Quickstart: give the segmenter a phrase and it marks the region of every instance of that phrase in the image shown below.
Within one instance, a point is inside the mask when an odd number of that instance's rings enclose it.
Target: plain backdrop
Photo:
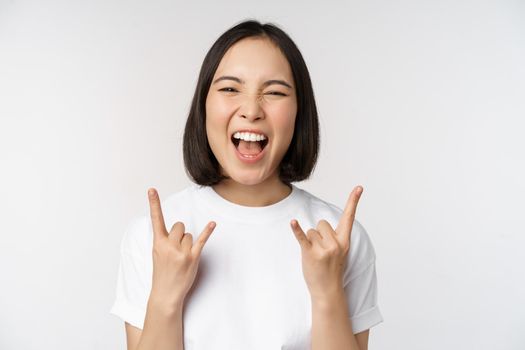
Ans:
[[[370,349],[525,349],[525,220],[524,209],[525,186],[525,6],[523,1],[405,0],[314,2],[258,1],[179,2],[175,1],[8,1],[0,0],[0,349],[125,349],[124,323],[108,312],[114,300],[120,243],[125,227],[133,217],[147,213],[147,187],[157,187],[162,198],[191,184],[182,168],[182,132],[204,55],[220,34],[243,19],[252,18],[277,24],[291,36],[301,50],[309,67],[319,111],[322,137],[320,158],[312,179],[295,185],[341,207],[355,184],[365,187],[356,216],[367,230],[376,249],[380,307],[385,321],[370,331]]]

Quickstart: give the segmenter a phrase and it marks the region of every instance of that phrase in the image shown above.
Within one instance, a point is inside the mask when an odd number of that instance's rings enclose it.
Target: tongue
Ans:
[[[260,142],[253,141],[255,142],[240,140],[238,147],[237,146],[238,150],[241,154],[250,155],[256,155],[262,151],[262,149],[259,143]]]

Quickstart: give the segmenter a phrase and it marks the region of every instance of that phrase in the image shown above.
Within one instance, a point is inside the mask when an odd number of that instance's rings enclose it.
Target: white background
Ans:
[[[147,187],[157,187],[162,198],[189,185],[182,162],[182,133],[203,57],[218,35],[247,17],[276,23],[292,37],[302,51],[310,71],[320,114],[322,137],[320,160],[312,179],[297,185],[328,201],[343,207],[348,194],[357,183],[365,187],[357,216],[367,230],[376,248],[380,308],[386,321],[371,330],[370,349],[523,349],[525,345],[525,219],[524,210],[525,184],[525,6],[523,1],[405,1],[296,2],[276,1],[200,3],[196,1],[0,1],[0,349],[124,349],[124,322],[108,313],[114,297],[120,239],[129,220],[147,211]]]

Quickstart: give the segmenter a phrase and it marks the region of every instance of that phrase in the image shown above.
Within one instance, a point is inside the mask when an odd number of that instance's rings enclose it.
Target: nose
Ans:
[[[264,119],[264,112],[261,107],[262,99],[262,95],[258,94],[246,94],[243,99],[240,106],[239,111],[239,115],[243,118],[249,119],[250,121],[254,121],[260,119]]]

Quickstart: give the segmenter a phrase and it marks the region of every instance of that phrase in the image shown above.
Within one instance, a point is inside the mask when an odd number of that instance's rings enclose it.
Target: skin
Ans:
[[[243,80],[243,84],[232,80],[222,80],[212,84],[207,95],[206,106],[206,127],[209,144],[221,167],[221,171],[232,178],[213,186],[214,190],[225,199],[244,206],[264,206],[278,202],[290,194],[291,188],[281,182],[278,176],[278,166],[288,148],[293,136],[297,107],[294,81],[289,63],[276,46],[268,40],[259,38],[248,38],[235,43],[224,55],[211,82],[223,76],[233,76]],[[255,164],[245,164],[237,158],[231,138],[232,133],[240,129],[258,129],[268,136],[268,143],[265,150],[266,156]],[[270,80],[281,80],[286,82],[291,88],[278,84],[263,86],[264,82]]]
[[[276,46],[265,38],[247,38],[238,42],[229,49],[221,61],[212,81],[224,76],[238,77],[243,83],[227,79],[212,83],[206,99],[206,123],[207,135],[210,146],[221,167],[221,171],[231,178],[212,187],[223,198],[237,204],[247,206],[266,206],[280,201],[290,194],[291,188],[280,181],[278,175],[278,166],[289,146],[293,135],[297,106],[294,83],[289,63]],[[312,350],[367,350],[369,330],[353,335],[342,284],[343,268],[350,249],[350,238],[358,202],[363,190],[362,186],[356,186],[351,193],[337,227],[333,229],[326,220],[319,221],[316,227],[304,232],[297,220],[291,220],[290,227],[301,248],[303,274],[311,296],[313,317],[312,332]],[[153,284],[143,331],[126,323],[128,349],[182,349],[182,309],[185,296],[194,281],[203,247],[216,226],[216,222],[209,222],[195,242],[191,234],[185,232],[184,224],[180,222],[175,223],[168,234],[164,222],[158,192],[151,187],[148,192],[152,225],[154,230],[153,265]],[[230,138],[233,132],[240,129],[258,129],[264,132],[269,138],[265,157],[255,164],[245,164],[237,158]],[[267,80],[280,80],[286,82],[290,87],[277,84],[263,86]]]
[[[362,186],[356,186],[351,193],[337,226],[334,230],[326,220],[320,220],[315,229],[311,228],[305,234],[298,221],[294,219],[290,222],[291,228],[301,247],[302,259],[302,268],[304,277],[311,295],[313,315],[312,328],[312,350],[333,349],[356,349],[367,350],[368,344],[369,330],[353,335],[351,323],[348,312],[348,307],[342,284],[344,265],[350,249],[351,233],[358,202],[363,191]]]

